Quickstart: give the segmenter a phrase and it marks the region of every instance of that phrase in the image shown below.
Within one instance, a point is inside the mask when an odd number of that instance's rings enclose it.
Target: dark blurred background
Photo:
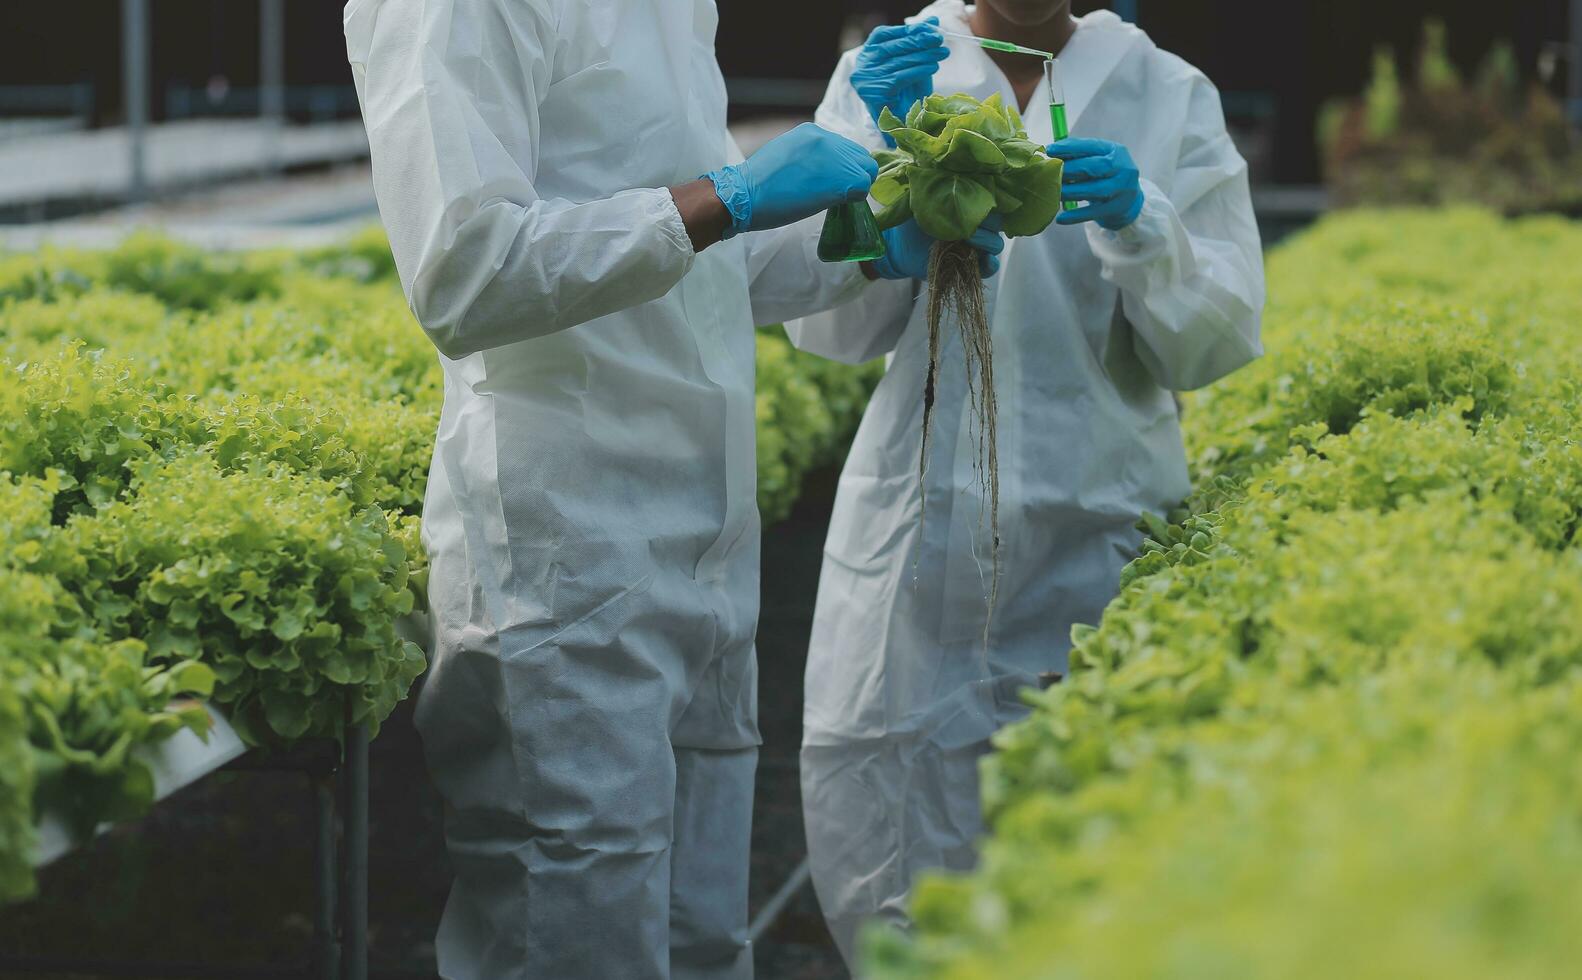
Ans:
[[[108,245],[139,225],[217,248],[322,244],[377,221],[363,133],[344,53],[339,0],[9,0],[0,19],[0,252],[49,242]],[[1582,59],[1582,0],[1525,0],[1504,4],[1455,0],[1114,0],[1076,0],[1077,13],[1110,5],[1216,81],[1236,140],[1253,168],[1255,205],[1268,243],[1334,205],[1475,200],[1513,214],[1545,209],[1582,216],[1582,131],[1566,129],[1562,105],[1569,90],[1573,124],[1582,123],[1582,94],[1574,65]],[[296,774],[218,774],[42,871],[38,898],[0,911],[0,957],[88,957],[123,963],[122,971],[55,976],[302,976],[293,966],[310,940],[312,822],[305,785]],[[815,473],[790,519],[766,530],[760,651],[763,746],[755,806],[752,907],[762,929],[756,961],[765,980],[813,980],[844,975],[806,883],[797,768],[803,660],[835,475]],[[432,976],[432,937],[448,882],[438,801],[424,774],[408,705],[396,713],[372,747],[371,950],[375,977]],[[732,98],[731,127],[745,150],[810,115],[841,50],[857,44],[873,26],[914,14],[919,0],[810,0],[780,8],[746,0],[721,0],[717,50]],[[1468,85],[1422,85],[1414,64],[1426,50],[1470,79],[1485,60],[1503,68]],[[124,962],[152,956],[198,964],[185,973],[137,973]],[[1391,86],[1393,111],[1381,118],[1355,97],[1368,87]],[[1374,61],[1381,45],[1397,55],[1400,85]],[[1316,135],[1326,104],[1335,125],[1323,153]],[[1443,48],[1425,47],[1425,23],[1443,22]],[[1510,43],[1509,56],[1486,58],[1501,39]]]
[[[1313,126],[1318,108],[1329,98],[1356,92],[1366,81],[1372,49],[1382,42],[1409,56],[1428,17],[1447,23],[1452,54],[1459,63],[1474,64],[1496,37],[1511,40],[1523,73],[1536,78],[1542,54],[1568,39],[1568,0],[1525,0],[1506,4],[1460,0],[1327,0],[1323,2],[1269,2],[1265,0],[1123,0],[1115,6],[1125,9],[1161,45],[1199,66],[1220,86],[1232,121],[1258,143],[1255,175],[1262,182],[1308,184],[1319,178]],[[49,3],[8,3],[0,38],[0,115],[78,115],[88,127],[120,122],[122,110],[121,0],[60,0]],[[720,0],[719,60],[731,85],[735,116],[811,110],[842,46],[852,44],[873,24],[898,21],[919,8],[908,0],[809,0],[779,8],[750,0]],[[258,111],[260,0],[150,0],[153,120]],[[341,36],[341,5],[333,0],[284,0],[284,72],[290,115],[298,121],[356,114]],[[1076,0],[1077,13],[1109,4]]]

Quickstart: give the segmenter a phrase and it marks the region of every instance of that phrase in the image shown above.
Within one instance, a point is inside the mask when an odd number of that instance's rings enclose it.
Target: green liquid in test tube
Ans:
[[[1045,59],[1044,64],[1048,91],[1049,107],[1053,138],[1057,142],[1070,136],[1063,86],[1057,59]],[[1062,206],[1064,210],[1071,211],[1080,207],[1076,201],[1063,201]]]
[[[1053,134],[1056,141],[1063,140],[1069,136],[1069,130],[1065,106],[1060,104],[1052,103],[1050,107]]]

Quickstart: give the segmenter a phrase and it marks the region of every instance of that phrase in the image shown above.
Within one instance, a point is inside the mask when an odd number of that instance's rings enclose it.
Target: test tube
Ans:
[[[1056,141],[1069,137],[1069,129],[1067,120],[1064,91],[1058,61],[1054,59],[1046,59],[1044,63],[1053,136]]]
[[[1044,64],[1048,94],[1052,134],[1055,141],[1063,140],[1069,137],[1069,129],[1063,85],[1057,59],[1045,59]],[[1062,206],[1067,211],[1075,210],[1079,205],[1074,201],[1063,201]]]

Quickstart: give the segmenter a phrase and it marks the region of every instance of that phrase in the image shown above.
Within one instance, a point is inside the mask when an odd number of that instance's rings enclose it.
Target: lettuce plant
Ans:
[[[977,438],[977,471],[989,500],[994,568],[989,604],[992,613],[998,579],[998,475],[992,346],[977,253],[965,241],[986,222],[1012,238],[1042,233],[1060,212],[1063,162],[1046,156],[1044,148],[1028,139],[1018,112],[996,93],[981,101],[965,94],[931,95],[912,106],[903,122],[885,108],[878,125],[896,146],[874,154],[882,169],[870,193],[884,208],[877,217],[880,228],[891,228],[912,219],[937,242],[931,253],[928,302],[929,362],[922,389],[924,404],[919,476],[921,482],[928,463],[935,382],[939,372],[941,321],[952,318],[960,333]]]
[[[896,143],[896,148],[874,154],[882,169],[870,193],[884,207],[877,217],[880,228],[891,228],[914,216],[927,234],[943,243],[965,241],[992,214],[1000,215],[1002,231],[1011,238],[1040,234],[1054,219],[1060,210],[1063,162],[1046,156],[1043,146],[1029,140],[1015,107],[1005,106],[997,93],[980,102],[969,95],[931,96],[913,105],[904,122],[885,109],[880,116],[880,129]]]

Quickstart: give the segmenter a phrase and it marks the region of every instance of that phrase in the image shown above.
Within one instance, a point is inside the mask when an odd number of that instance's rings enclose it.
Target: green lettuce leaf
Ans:
[[[1022,200],[1022,206],[1004,216],[1003,232],[1010,237],[1021,237],[1039,234],[1052,223],[1060,211],[1063,162],[1057,159],[1043,159],[1026,167],[1005,172],[997,181],[1007,191]]]
[[[1019,114],[996,93],[980,102],[967,94],[931,95],[910,107],[904,122],[887,109],[880,112],[879,126],[898,146],[874,154],[882,169],[871,193],[884,209],[879,216],[881,227],[891,227],[913,216],[933,237],[948,241],[967,239],[990,213],[1002,214],[1007,236],[1025,236],[1041,233],[1058,215],[1063,164],[1047,157],[1042,146],[1028,140]]]
[[[994,209],[995,201],[993,194],[978,177],[944,170],[919,168],[913,175],[911,186],[911,203],[918,223],[926,233],[941,241],[959,241],[970,237]]]

